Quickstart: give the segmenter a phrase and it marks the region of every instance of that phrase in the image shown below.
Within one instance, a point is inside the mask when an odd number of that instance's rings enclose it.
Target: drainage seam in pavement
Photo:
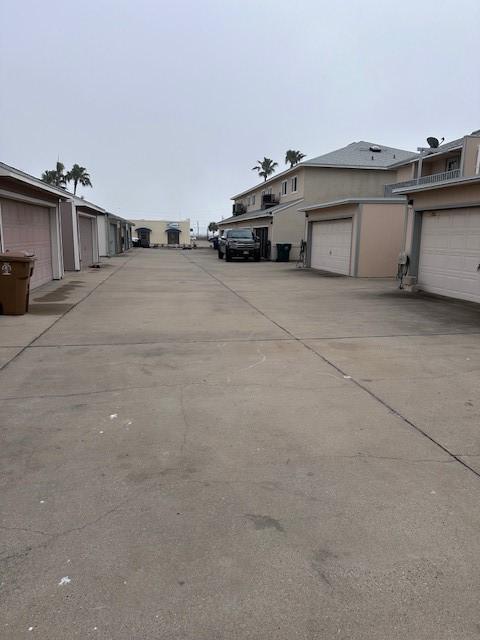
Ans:
[[[396,409],[390,405],[352,376],[348,376],[349,380],[379,403],[391,413],[402,420],[406,424],[422,435],[480,479],[480,473],[469,465],[457,455],[453,454],[449,449],[436,440],[421,428],[410,420]],[[347,373],[334,363],[311,347],[302,339],[297,337],[287,329],[271,318],[265,313],[225,283],[219,278],[210,272],[203,266],[187,257],[183,256],[190,262],[199,268],[248,305],[270,322],[275,325],[306,349],[321,359],[343,376],[347,376]]]
[[[97,290],[102,285],[110,279],[115,274],[128,264],[134,256],[132,255],[121,265],[111,273],[103,280],[99,283],[80,300],[75,303],[66,311],[62,314],[50,325],[47,328],[34,338],[9,360],[0,367],[0,373],[5,369],[28,349],[34,346],[34,343],[38,340],[68,314]]]

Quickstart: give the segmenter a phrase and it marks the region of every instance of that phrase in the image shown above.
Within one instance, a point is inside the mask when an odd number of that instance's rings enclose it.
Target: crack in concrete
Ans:
[[[427,432],[405,416],[362,383],[356,378],[349,375],[338,365],[311,346],[303,339],[296,336],[288,329],[283,326],[215,275],[208,271],[204,266],[199,264],[189,257],[184,256],[188,261],[204,272],[230,292],[237,297],[263,317],[282,331],[288,336],[296,341],[309,351],[314,354],[344,377],[348,375],[348,379],[386,409],[393,415],[400,419],[411,428],[434,444],[466,469],[473,473],[476,477],[480,478],[480,472],[476,470],[459,457],[453,454],[447,447],[443,445]]]

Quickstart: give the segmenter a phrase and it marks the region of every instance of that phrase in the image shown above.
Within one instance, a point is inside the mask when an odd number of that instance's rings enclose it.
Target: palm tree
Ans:
[[[90,177],[85,167],[81,167],[79,164],[74,164],[72,168],[66,175],[66,181],[69,182],[73,181],[74,187],[74,196],[76,193],[77,185],[79,184],[85,187],[87,186],[92,187]]]
[[[302,160],[305,156],[306,155],[300,152],[301,151],[289,149],[286,153],[285,158],[285,164],[291,163],[290,164],[290,168],[291,168]]]
[[[278,163],[273,161],[274,160],[264,157],[263,161],[257,161],[257,165],[251,169],[258,171],[258,175],[264,178],[265,182],[269,176],[274,173],[275,169],[278,165]]]
[[[218,229],[218,225],[217,223],[212,221],[212,222],[209,223],[208,227],[208,231],[213,232],[217,231]]]
[[[66,186],[65,166],[61,162],[57,161],[55,169],[51,170],[45,170],[41,176],[41,180],[47,183],[61,188],[65,188]]]

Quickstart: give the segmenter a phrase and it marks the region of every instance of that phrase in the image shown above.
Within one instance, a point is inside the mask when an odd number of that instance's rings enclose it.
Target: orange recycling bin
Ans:
[[[0,253],[0,314],[9,315],[24,315],[28,310],[29,303],[30,281],[34,267],[34,256],[22,251],[17,252],[12,252]]]

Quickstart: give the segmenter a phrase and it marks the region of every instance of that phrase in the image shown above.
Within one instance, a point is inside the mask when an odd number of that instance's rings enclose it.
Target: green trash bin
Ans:
[[[277,256],[276,261],[279,262],[288,262],[289,260],[290,251],[292,246],[290,243],[278,243],[276,244],[277,252]]]

